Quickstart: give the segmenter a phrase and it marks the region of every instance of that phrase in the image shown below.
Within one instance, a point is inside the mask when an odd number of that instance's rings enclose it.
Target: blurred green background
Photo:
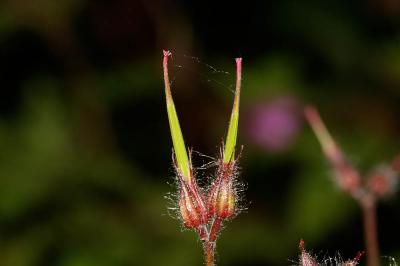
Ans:
[[[193,232],[183,230],[179,222],[168,214],[168,206],[174,206],[166,197],[175,192],[171,159],[171,144],[164,102],[161,62],[163,47],[174,52],[171,68],[174,95],[186,143],[203,154],[216,157],[221,139],[225,136],[233,95],[234,57],[244,57],[242,100],[239,142],[244,145],[241,180],[247,185],[246,200],[248,209],[228,224],[220,236],[218,248],[218,265],[290,265],[297,259],[299,238],[304,238],[307,247],[320,257],[339,251],[344,258],[353,257],[363,246],[361,213],[355,202],[336,189],[328,165],[312,132],[302,119],[301,110],[305,103],[315,104],[333,134],[353,162],[365,173],[381,162],[390,162],[400,151],[400,4],[399,0],[244,1],[240,3],[215,1],[79,0],[1,0],[0,5],[0,169],[0,266],[50,265],[65,266],[202,265],[201,245]],[[379,235],[382,255],[400,258],[399,228],[400,220],[400,197],[396,196],[379,204]],[[195,153],[194,164],[199,166],[211,162],[208,158]],[[211,169],[198,177],[204,179]]]

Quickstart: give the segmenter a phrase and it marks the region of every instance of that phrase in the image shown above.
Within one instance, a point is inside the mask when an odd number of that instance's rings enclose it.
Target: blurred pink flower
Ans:
[[[246,132],[251,141],[265,149],[276,152],[286,150],[291,144],[299,131],[301,123],[300,110],[298,101],[294,98],[290,97],[283,97],[274,100],[257,104],[251,108],[247,118],[247,124]]]

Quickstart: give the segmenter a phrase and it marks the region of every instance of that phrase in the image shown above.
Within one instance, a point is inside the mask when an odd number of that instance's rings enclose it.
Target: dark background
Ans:
[[[173,82],[172,88],[186,144],[203,154],[216,157],[222,139],[226,132],[233,95],[235,57],[243,57],[243,79],[239,143],[244,145],[241,180],[247,185],[246,200],[248,209],[226,225],[218,242],[218,265],[291,265],[297,260],[299,239],[304,238],[307,247],[320,258],[339,253],[345,258],[353,257],[363,246],[361,213],[356,203],[336,188],[331,171],[315,137],[302,118],[303,104],[311,103],[318,107],[328,127],[353,163],[364,173],[383,163],[389,163],[400,151],[400,2],[396,0],[257,1],[223,2],[219,1],[57,0],[2,0],[0,6],[0,266],[48,265],[67,266],[202,265],[201,245],[193,232],[183,230],[178,220],[171,218],[167,207],[175,207],[166,197],[175,192],[171,159],[171,143],[165,107],[161,67],[162,49],[170,49],[173,53],[170,71]],[[381,255],[399,258],[400,197],[396,196],[380,202],[378,214]],[[196,153],[193,161],[197,167],[211,160]],[[214,169],[207,169],[199,178],[204,179]]]

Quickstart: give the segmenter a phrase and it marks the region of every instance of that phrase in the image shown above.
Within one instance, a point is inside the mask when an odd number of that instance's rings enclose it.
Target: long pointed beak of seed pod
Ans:
[[[172,53],[168,51],[163,51],[163,67],[165,88],[166,100],[169,123],[171,134],[175,155],[178,170],[180,171],[182,176],[184,180],[188,182],[191,178],[191,174],[189,161],[186,149],[179,122],[175,107],[171,93],[170,82],[168,72],[168,60]]]
[[[241,85],[241,76],[242,62],[242,58],[236,58],[236,86],[234,102],[230,119],[228,131],[225,146],[223,158],[223,163],[229,163],[234,159],[235,149],[237,138],[238,125],[239,115],[239,105]]]
[[[324,152],[328,159],[335,163],[343,159],[343,156],[341,151],[331,136],[315,107],[311,106],[308,106],[304,108],[304,113],[307,120],[314,132],[321,145]]]
[[[360,176],[358,172],[345,158],[342,151],[332,138],[319,115],[317,111],[314,107],[309,106],[304,109],[306,118],[311,126],[317,137],[321,145],[325,155],[332,165],[336,173],[338,184],[341,189],[351,193],[355,198],[359,192],[361,180]]]

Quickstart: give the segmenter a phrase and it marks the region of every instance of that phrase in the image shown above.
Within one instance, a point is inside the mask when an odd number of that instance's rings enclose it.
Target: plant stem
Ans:
[[[201,241],[205,242],[206,240],[207,242],[208,236],[207,228],[204,226],[200,226],[197,230],[198,235]]]
[[[211,242],[215,242],[218,236],[219,230],[220,232],[222,220],[219,218],[215,218],[215,220],[213,222],[210,230],[209,239],[208,241]]]
[[[214,264],[215,258],[214,260],[215,252],[215,242],[205,241],[204,244],[204,251],[205,265],[208,266],[212,266],[216,265]]]
[[[360,201],[363,212],[364,234],[365,246],[366,248],[367,266],[380,266],[379,253],[377,227],[376,203],[375,199],[371,195],[367,195]]]
[[[215,245],[221,226],[222,220],[219,218],[215,218],[212,223],[211,226],[210,231],[208,235],[208,238],[203,241],[204,257],[206,266],[214,266],[215,258],[215,249],[216,245]],[[199,234],[200,236],[200,231]]]

